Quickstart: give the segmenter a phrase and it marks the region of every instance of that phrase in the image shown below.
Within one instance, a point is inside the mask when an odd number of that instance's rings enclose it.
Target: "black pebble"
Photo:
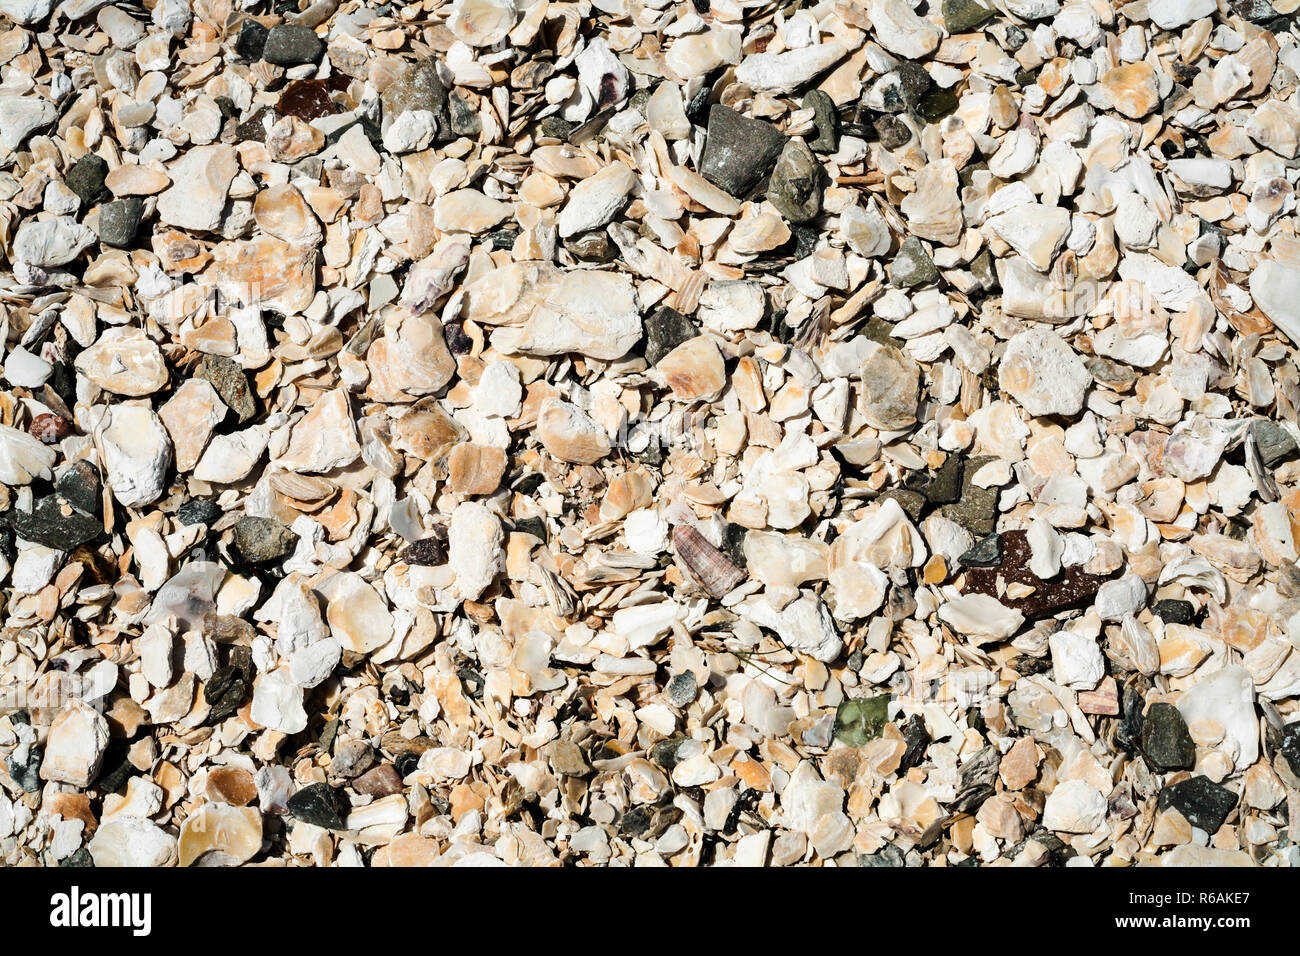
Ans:
[[[1190,602],[1178,599],[1165,599],[1155,602],[1152,606],[1152,611],[1167,624],[1192,624],[1195,618],[1195,610]]]
[[[315,783],[302,788],[290,797],[287,802],[287,807],[291,816],[295,819],[328,829],[341,830],[346,828],[344,820],[350,811],[350,806],[345,794],[323,783]]]
[[[205,499],[194,498],[188,500],[181,505],[177,513],[178,520],[184,525],[192,525],[201,524],[211,527],[222,515],[222,510],[215,502]]]
[[[1157,804],[1159,809],[1175,808],[1194,826],[1212,835],[1221,827],[1237,803],[1237,795],[1230,790],[1214,783],[1204,776],[1196,776],[1165,788],[1159,794]]]
[[[249,61],[261,60],[269,31],[264,25],[252,19],[246,19],[242,22],[240,32],[236,39],[234,47],[235,53],[242,58]]]

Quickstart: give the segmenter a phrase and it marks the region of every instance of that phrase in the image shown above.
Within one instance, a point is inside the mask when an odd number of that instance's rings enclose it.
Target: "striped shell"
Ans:
[[[713,597],[720,598],[745,580],[746,574],[694,528],[686,525],[678,525],[673,532],[673,543],[678,555],[692,574]]]

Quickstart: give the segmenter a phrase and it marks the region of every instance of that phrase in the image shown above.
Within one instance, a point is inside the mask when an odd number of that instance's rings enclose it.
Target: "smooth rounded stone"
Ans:
[[[678,346],[658,362],[656,368],[664,377],[676,400],[684,402],[713,401],[720,395],[727,385],[725,365],[722,356],[713,340],[707,336],[697,336]]]
[[[1141,749],[1154,770],[1161,773],[1192,768],[1196,760],[1196,747],[1188,731],[1187,725],[1179,711],[1173,704],[1157,702],[1150,705],[1144,718],[1141,734]]]
[[[53,123],[57,119],[58,111],[54,104],[44,97],[35,95],[27,96],[4,94],[0,96],[0,145],[11,151],[17,151],[30,134]]]
[[[135,238],[143,215],[144,203],[140,198],[132,197],[105,204],[100,210],[97,230],[101,243],[118,248],[128,248]]]
[[[599,172],[577,184],[569,194],[568,201],[558,217],[559,236],[565,238],[603,226],[610,222],[626,203],[631,192],[637,184],[637,178],[632,169],[622,162],[616,162],[602,168]]]
[[[466,502],[457,506],[452,513],[448,528],[448,548],[449,562],[456,574],[455,589],[461,599],[477,601],[504,568],[504,532],[500,520],[483,505],[475,502]]]
[[[1091,378],[1081,358],[1054,330],[1038,327],[1019,333],[1008,342],[998,372],[999,386],[1014,397],[1028,413],[1035,416],[1052,415],[1077,415],[1081,409]]]
[[[172,445],[166,430],[156,415],[148,408],[132,405],[117,405],[111,410],[109,426],[102,431],[101,438],[108,483],[119,503],[129,508],[149,504],[161,497],[166,485],[167,474],[172,462]]]
[[[283,523],[270,518],[246,515],[238,520],[233,529],[233,541],[241,556],[250,563],[257,564],[267,563],[278,560],[292,553],[299,537]]]
[[[18,230],[13,239],[12,252],[14,258],[38,268],[51,268],[69,264],[97,240],[94,232],[71,217],[61,216],[41,221],[26,221]]]
[[[208,772],[205,785],[205,795],[215,801],[235,807],[244,807],[253,803],[259,797],[253,776],[248,770],[236,767],[215,767]]]
[[[1062,782],[1047,796],[1043,811],[1042,823],[1046,829],[1058,832],[1084,834],[1091,833],[1098,829],[1105,820],[1108,807],[1106,799],[1089,781],[1075,779]]]
[[[700,175],[733,196],[740,198],[748,195],[769,171],[782,153],[787,137],[766,120],[748,118],[726,106],[716,104],[710,109],[706,143],[698,165]]]
[[[164,867],[173,862],[177,855],[177,839],[149,820],[134,816],[114,816],[103,820],[86,845],[97,867]]]
[[[878,346],[868,356],[861,369],[861,387],[859,395],[859,409],[867,423],[876,429],[897,430],[909,428],[915,424],[919,394],[920,370],[914,361],[901,350],[888,346]]]
[[[281,24],[270,29],[263,44],[262,58],[272,64],[288,67],[318,62],[324,49],[324,44],[312,29],[299,24]]]
[[[805,94],[801,103],[801,108],[814,110],[814,125],[818,135],[807,143],[810,149],[818,153],[834,153],[839,147],[839,115],[834,100],[822,90],[814,89]]]
[[[578,407],[557,398],[548,398],[543,403],[538,413],[536,431],[538,438],[549,453],[561,461],[577,464],[591,464],[606,456],[611,451],[611,443],[605,429]]]
[[[346,830],[345,820],[350,811],[350,803],[342,790],[336,789],[324,783],[313,783],[300,789],[289,797],[286,805],[290,816],[294,819],[315,826],[333,830]]]
[[[943,0],[942,9],[945,26],[949,34],[953,35],[969,32],[989,20],[996,12],[981,0]]]
[[[250,860],[260,851],[262,843],[262,814],[257,808],[232,806],[220,803],[206,803],[188,816],[181,825],[177,844],[179,865],[183,867],[199,863],[206,866],[237,866]]]
[[[75,360],[75,367],[96,385],[113,393],[130,397],[140,397],[152,394],[165,386],[168,380],[167,366],[159,346],[138,327],[126,326],[106,329],[94,345],[82,351]]]
[[[901,245],[889,268],[890,283],[899,288],[912,288],[933,282],[938,278],[939,274],[930,255],[919,239],[910,235]]]
[[[109,739],[109,729],[107,721],[96,709],[79,700],[72,700],[58,713],[50,727],[40,773],[41,779],[83,788],[89,787],[98,774]]]
[[[773,170],[768,186],[767,199],[778,212],[791,222],[806,222],[815,218],[821,210],[825,172],[813,153],[801,140],[789,139],[786,144]]]

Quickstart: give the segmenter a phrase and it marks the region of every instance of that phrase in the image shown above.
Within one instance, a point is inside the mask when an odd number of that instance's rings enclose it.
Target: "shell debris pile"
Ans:
[[[1300,218],[1300,0],[422,0],[0,0],[0,863],[15,865],[1100,865],[1300,864],[1300,370]]]

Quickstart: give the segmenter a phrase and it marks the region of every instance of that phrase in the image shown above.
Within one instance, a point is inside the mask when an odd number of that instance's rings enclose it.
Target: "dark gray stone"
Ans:
[[[811,108],[814,112],[814,125],[818,134],[816,138],[808,142],[808,146],[816,153],[833,153],[838,149],[839,129],[839,117],[834,102],[828,94],[820,90],[812,90],[805,94],[801,106],[806,109]]]
[[[222,509],[212,501],[204,499],[190,499],[183,503],[178,510],[177,515],[178,520],[184,525],[202,524],[208,526],[214,524],[222,515]]]
[[[820,213],[826,177],[825,171],[809,147],[799,140],[791,139],[786,143],[772,173],[767,193],[768,200],[783,217],[792,222],[799,223],[810,221]]]
[[[889,269],[891,285],[901,288],[911,288],[937,281],[938,272],[929,253],[917,237],[911,235],[902,244]]]
[[[1154,614],[1158,616],[1167,624],[1178,624],[1187,625],[1193,623],[1195,616],[1193,605],[1188,601],[1177,599],[1165,599],[1154,602],[1151,609]]]
[[[1163,702],[1158,702],[1151,705],[1145,716],[1141,734],[1141,750],[1151,765],[1158,773],[1192,768],[1195,764],[1196,750],[1183,717],[1174,705]]]
[[[318,62],[324,50],[324,44],[314,31],[305,26],[297,24],[282,24],[271,29],[266,38],[261,57],[272,64],[289,67]]]
[[[677,707],[686,707],[694,700],[698,692],[697,682],[694,673],[689,670],[673,677],[669,682],[666,688],[666,693],[670,702]]]
[[[481,133],[482,127],[481,120],[478,113],[472,109],[464,99],[454,93],[449,96],[450,131],[458,135],[472,138],[476,137]]]
[[[994,456],[976,456],[966,459],[964,464],[961,496],[959,500],[940,508],[943,516],[955,521],[973,535],[980,537],[992,534],[995,529],[998,514],[997,507],[999,490],[996,486],[986,489],[975,484],[973,478],[986,463],[996,460]]]
[[[1286,459],[1294,456],[1298,450],[1296,441],[1280,423],[1267,419],[1256,419],[1251,426],[1254,438],[1263,465],[1271,467]]]
[[[1001,564],[1002,558],[1001,538],[995,534],[989,534],[979,540],[969,549],[959,557],[959,563],[964,567],[995,567]]]
[[[1212,835],[1221,827],[1237,803],[1237,795],[1227,788],[1217,785],[1204,776],[1195,776],[1179,783],[1168,786],[1161,790],[1157,802],[1158,808],[1162,810],[1172,807],[1176,809],[1194,826]]]
[[[135,239],[144,212],[144,201],[138,197],[129,197],[104,204],[100,209],[97,231],[100,239],[104,244],[117,248],[128,248]]]
[[[945,26],[949,34],[958,34],[968,32],[990,19],[995,12],[978,1],[980,0],[943,0],[942,9]]]
[[[286,805],[290,815],[297,820],[327,829],[340,830],[346,829],[344,820],[350,811],[350,805],[346,795],[324,783],[315,783],[301,789],[288,798]]]
[[[912,137],[912,131],[904,122],[896,117],[886,115],[879,118],[873,123],[881,147],[887,150],[896,149],[908,143]]]
[[[240,31],[233,46],[237,55],[248,61],[256,61],[262,58],[269,31],[266,27],[251,17],[241,22]]]
[[[64,179],[65,185],[75,193],[87,206],[92,204],[109,194],[104,185],[108,170],[107,162],[95,153],[88,153],[80,158],[68,170]]]
[[[255,564],[272,562],[287,556],[294,550],[299,536],[282,523],[270,518],[255,516],[244,516],[234,525],[234,544],[245,560]]]
[[[743,197],[749,194],[772,168],[781,153],[787,138],[775,126],[763,120],[746,117],[726,106],[715,104],[710,110],[706,141],[700,162],[700,174],[735,197]]]
[[[57,550],[68,551],[94,540],[104,533],[102,519],[73,507],[68,501],[60,496],[49,496],[38,501],[30,513],[15,508],[8,511],[7,520],[19,538]]]
[[[648,366],[653,366],[679,345],[699,335],[697,328],[691,320],[676,310],[666,306],[662,306],[646,319],[644,325],[646,338],[645,357]]]
[[[88,514],[99,514],[102,506],[102,482],[97,468],[88,461],[82,459],[68,466],[57,479],[55,490],[73,506]]]

